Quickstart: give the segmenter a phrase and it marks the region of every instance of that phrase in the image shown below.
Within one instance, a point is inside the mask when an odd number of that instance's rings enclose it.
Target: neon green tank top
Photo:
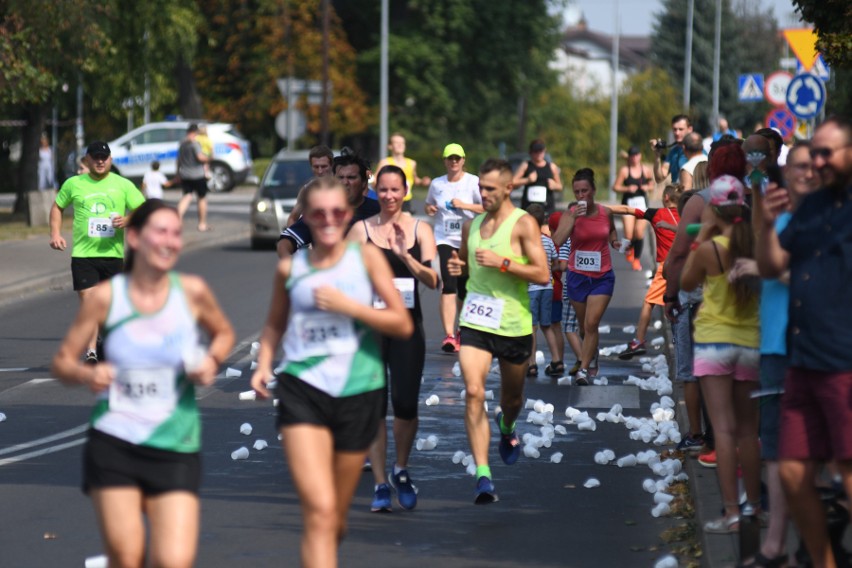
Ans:
[[[490,238],[484,240],[480,234],[480,227],[487,214],[479,214],[471,223],[467,244],[468,252],[467,264],[469,275],[467,286],[467,293],[460,317],[460,326],[508,337],[521,337],[532,333],[532,323],[527,286],[527,281],[507,273],[501,272],[499,268],[489,268],[478,265],[475,258],[475,251],[479,248],[490,249],[501,257],[508,258],[514,263],[529,264],[529,258],[515,254],[511,246],[511,235],[516,222],[526,213],[520,209],[516,209],[501,224]]]

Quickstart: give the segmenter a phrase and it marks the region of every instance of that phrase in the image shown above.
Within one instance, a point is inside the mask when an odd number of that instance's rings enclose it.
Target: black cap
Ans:
[[[199,126],[195,123],[190,123],[188,126],[187,131],[188,133],[197,132],[199,131]]]
[[[628,152],[627,152],[629,156],[637,155],[641,153],[641,151],[639,147],[635,145],[629,147]]]
[[[106,142],[100,141],[95,141],[90,144],[87,148],[86,154],[92,156],[103,155],[110,156],[111,152],[109,147]]]

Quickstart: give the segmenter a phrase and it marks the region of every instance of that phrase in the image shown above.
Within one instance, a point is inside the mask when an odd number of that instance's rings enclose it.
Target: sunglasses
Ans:
[[[321,223],[326,221],[330,216],[332,224],[341,224],[346,217],[348,210],[343,208],[335,208],[331,209],[314,209],[307,212],[305,214],[306,219],[314,223]]]
[[[839,148],[830,149],[832,148],[819,147],[811,148],[809,153],[812,159],[815,159],[816,157],[820,157],[827,160],[832,156],[834,152],[848,146],[843,146]]]
[[[444,159],[451,161],[459,161],[463,159],[463,157],[455,155],[452,155],[447,157]]]
[[[90,154],[91,159],[95,161],[105,161],[109,159],[110,155],[106,154],[98,154],[94,155]]]

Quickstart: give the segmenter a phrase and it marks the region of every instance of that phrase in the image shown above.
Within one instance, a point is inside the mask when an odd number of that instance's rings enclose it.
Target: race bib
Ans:
[[[577,250],[575,253],[575,263],[574,268],[579,271],[596,272],[600,272],[602,265],[600,251],[585,251]]]
[[[88,236],[91,238],[98,238],[115,237],[115,229],[112,223],[112,220],[108,218],[95,218],[93,217],[88,219]]]
[[[142,416],[169,415],[177,405],[178,393],[176,386],[176,374],[175,369],[167,367],[162,368],[132,369],[119,369],[116,377],[109,389],[109,407],[111,411],[125,412]]]
[[[460,236],[462,232],[462,228],[463,218],[459,216],[445,213],[443,219],[443,227],[445,236],[449,237]]]
[[[641,196],[636,196],[634,197],[628,198],[627,203],[628,207],[640,210],[644,212],[647,208],[645,198]]]
[[[529,202],[544,203],[547,201],[547,187],[543,186],[535,185],[537,186],[528,186],[527,191],[527,198]]]
[[[414,278],[394,278],[393,281],[394,286],[400,294],[403,300],[405,307],[409,309],[413,309],[415,305],[415,285]],[[377,309],[384,309],[387,307],[384,301],[376,295],[373,302],[373,307]]]
[[[465,299],[460,318],[464,322],[495,330],[500,328],[502,313],[505,301],[494,297],[472,293],[468,293]]]
[[[298,352],[291,355],[300,359],[308,357],[354,353],[359,348],[352,319],[340,314],[320,312],[294,314],[292,325],[296,326],[294,330],[297,335],[299,347]]]

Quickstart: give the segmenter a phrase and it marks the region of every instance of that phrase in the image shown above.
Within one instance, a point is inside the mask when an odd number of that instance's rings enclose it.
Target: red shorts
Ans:
[[[787,372],[784,385],[785,392],[781,401],[779,459],[827,461],[831,459],[852,460],[852,372],[824,372],[791,367]]]

